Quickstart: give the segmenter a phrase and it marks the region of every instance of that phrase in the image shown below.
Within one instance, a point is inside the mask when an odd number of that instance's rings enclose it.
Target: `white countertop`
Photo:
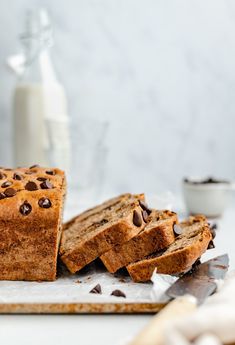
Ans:
[[[20,345],[54,345],[52,344],[61,345],[67,343],[83,345],[121,345],[125,343],[125,340],[129,338],[143,327],[151,317],[151,315],[0,315],[0,326],[1,344],[6,345],[11,345],[15,344]],[[227,210],[223,218],[217,221],[219,225],[216,240],[216,248],[209,251],[204,257],[205,259],[228,252],[230,257],[230,267],[235,269],[235,253],[234,249],[235,235],[235,228],[233,222],[235,207]]]

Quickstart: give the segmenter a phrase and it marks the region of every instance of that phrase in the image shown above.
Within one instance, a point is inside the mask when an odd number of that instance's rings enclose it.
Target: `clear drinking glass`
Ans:
[[[106,140],[109,125],[108,122],[104,122],[89,118],[79,118],[76,124],[72,125],[72,166],[71,173],[69,177],[70,190],[69,192],[73,194],[73,201],[76,197],[76,205],[82,208],[88,207],[99,202],[102,196],[105,178],[105,173],[108,151]]]

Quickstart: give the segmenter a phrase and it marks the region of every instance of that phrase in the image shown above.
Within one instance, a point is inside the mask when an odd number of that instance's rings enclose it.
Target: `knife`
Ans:
[[[167,295],[172,298],[176,298],[180,296],[189,295],[187,294],[194,296],[197,300],[197,304],[199,305],[203,303],[205,299],[216,291],[217,285],[215,281],[224,278],[229,266],[229,259],[227,253],[207,261],[197,266],[191,272],[187,273],[177,280],[166,292]]]
[[[224,278],[229,266],[229,258],[227,254],[225,254],[207,261],[195,267],[192,271],[187,273],[177,280],[165,293],[170,297],[175,299],[168,303],[166,307],[151,319],[150,323],[139,333],[129,345],[163,345],[164,343],[163,335],[166,324],[170,321],[189,314],[193,312],[198,305],[202,304],[205,299],[216,291],[216,280],[222,279]]]

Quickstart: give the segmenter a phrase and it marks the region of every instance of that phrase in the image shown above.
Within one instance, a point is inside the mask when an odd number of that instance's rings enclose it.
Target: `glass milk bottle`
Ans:
[[[14,140],[14,162],[16,166],[29,166],[36,163],[45,166],[55,166],[63,169],[68,172],[70,163],[70,143],[66,96],[63,85],[57,80],[49,54],[49,47],[53,45],[52,31],[48,15],[45,10],[27,12],[26,20],[26,26],[24,34],[21,35],[20,39],[24,49],[24,54],[13,57],[9,59],[8,63],[15,71],[18,75],[18,81],[14,90],[13,108],[14,112],[13,123],[14,130],[13,134]]]

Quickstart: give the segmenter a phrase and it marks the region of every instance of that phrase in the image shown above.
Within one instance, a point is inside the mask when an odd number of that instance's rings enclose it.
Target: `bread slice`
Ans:
[[[55,168],[44,168],[37,166],[33,166],[29,168],[8,169],[0,168],[0,273],[0,280],[52,281],[56,279],[57,257],[59,244],[62,227],[62,219],[64,199],[66,191],[66,184],[64,172]]]
[[[191,218],[179,224],[182,229],[182,234],[178,236],[174,243],[169,246],[169,248],[162,252],[157,252],[135,263],[128,265],[127,269],[132,279],[136,282],[141,282],[150,280],[155,268],[158,273],[167,274],[176,274],[181,273],[189,269],[194,263],[207,249],[208,245],[212,238],[212,235],[206,219],[204,216],[189,217]]]
[[[142,215],[142,210],[140,203],[144,198],[143,194],[137,195],[125,194],[112,199],[94,208],[84,212],[65,225],[63,231],[61,240],[60,253],[61,259],[72,274],[82,269],[86,265],[100,256],[105,252],[111,249],[114,245],[123,243],[129,240],[141,231],[145,224]]]
[[[112,207],[112,208],[116,206],[116,205],[120,205],[120,203],[124,203],[126,201],[134,199],[136,200],[145,201],[145,195],[143,194],[137,194],[125,193],[110,199],[106,201],[101,204],[87,210],[86,210],[73,218],[71,220],[64,224],[64,229],[68,228],[71,225],[75,222],[79,222],[91,219],[91,217],[95,216],[99,217],[101,213],[107,210]]]
[[[130,263],[139,260],[145,256],[152,253],[163,249],[167,247],[172,243],[173,243],[175,238],[173,228],[174,224],[178,223],[178,219],[176,213],[166,210],[161,211],[153,210],[147,219],[147,223],[143,230],[129,241],[124,243],[120,245],[117,245],[107,252],[103,254],[100,258],[106,267],[109,272],[113,273],[122,267],[126,266]]]

